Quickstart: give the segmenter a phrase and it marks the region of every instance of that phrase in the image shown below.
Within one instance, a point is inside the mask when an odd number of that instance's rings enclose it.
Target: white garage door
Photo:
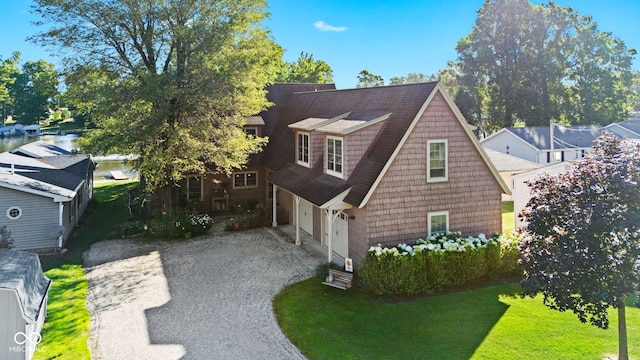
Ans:
[[[302,199],[301,198],[299,206],[299,212],[300,228],[304,231],[310,235],[313,235],[313,205],[309,202]]]

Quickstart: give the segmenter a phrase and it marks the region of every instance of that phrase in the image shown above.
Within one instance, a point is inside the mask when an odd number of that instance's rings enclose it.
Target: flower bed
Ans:
[[[186,237],[196,236],[204,234],[211,228],[213,221],[211,217],[207,214],[186,214],[178,217],[175,221],[175,226],[173,236],[181,237],[188,236]]]
[[[520,271],[515,263],[518,257],[513,254],[516,250],[512,240],[497,234],[489,239],[483,233],[475,237],[462,237],[460,232],[450,232],[418,240],[414,246],[403,244],[390,248],[375,246],[370,248],[363,264],[359,270],[359,276],[365,289],[379,295],[393,295],[397,294],[410,295],[429,293],[447,286],[460,286],[476,282],[482,279],[496,279],[501,277],[510,276]]]

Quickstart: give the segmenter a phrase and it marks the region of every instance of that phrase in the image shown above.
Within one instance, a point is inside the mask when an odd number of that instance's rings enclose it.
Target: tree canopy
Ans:
[[[619,319],[620,359],[627,359],[625,316],[625,299],[640,288],[640,198],[637,193],[640,180],[640,145],[623,143],[612,135],[604,135],[595,142],[592,154],[576,164],[566,173],[554,176],[545,175],[530,183],[532,196],[521,215],[528,222],[523,229],[523,239],[518,248],[522,254],[521,263],[524,267],[523,294],[533,296],[539,293],[544,294],[544,304],[558,311],[572,310],[581,322],[588,322],[605,330],[609,325],[607,308],[611,306],[618,309]]]
[[[200,0],[178,1],[148,0],[36,0],[35,11],[51,27],[32,38],[39,44],[54,47],[64,55],[68,77],[67,85],[75,106],[89,111],[97,129],[83,138],[82,147],[92,153],[115,153],[140,155],[135,164],[148,190],[175,183],[189,174],[203,174],[210,166],[218,171],[228,173],[244,165],[250,154],[260,150],[267,140],[246,135],[242,129],[245,117],[258,113],[268,107],[264,87],[274,75],[282,54],[281,48],[275,44],[262,22],[268,15],[264,0]]]
[[[25,124],[37,124],[41,121],[47,119],[50,115],[49,110],[57,107],[57,103],[59,93],[58,88],[58,73],[55,68],[54,64],[41,60],[38,61],[28,61],[22,67],[22,71],[14,73],[14,80],[10,87],[10,93],[12,101],[10,108],[10,113],[16,121]]]
[[[333,80],[333,72],[330,66],[323,60],[314,60],[313,55],[305,52],[301,52],[297,62],[283,62],[282,67],[273,82],[294,83],[331,83]]]
[[[357,76],[358,81],[356,87],[365,87],[384,86],[384,79],[379,75],[374,74],[365,69],[361,71]]]
[[[581,16],[570,8],[561,7],[551,2],[540,5],[533,5],[527,0],[486,0],[469,35],[460,40],[456,48],[458,55],[456,67],[460,69],[460,84],[467,100],[461,106],[463,113],[479,108],[481,112],[477,117],[488,131],[511,126],[517,121],[523,121],[528,125],[545,125],[552,119],[566,124],[605,124],[626,119],[628,112],[636,103],[637,95],[631,89],[633,74],[630,67],[636,52],[610,33],[599,31],[596,23],[590,16]]]

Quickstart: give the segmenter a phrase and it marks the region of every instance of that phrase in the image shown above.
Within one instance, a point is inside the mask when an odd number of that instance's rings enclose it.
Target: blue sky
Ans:
[[[313,54],[314,58],[326,61],[334,71],[334,80],[338,88],[354,87],[357,81],[357,74],[364,69],[381,76],[387,81],[393,76],[403,76],[413,72],[432,74],[445,66],[448,60],[456,59],[455,46],[460,39],[469,34],[477,15],[476,11],[483,6],[483,0],[396,0],[392,1],[372,0],[269,0],[271,18],[266,24],[271,30],[276,42],[285,48],[285,61],[296,61],[301,51]],[[571,7],[582,15],[591,15],[598,24],[601,31],[607,31],[624,41],[627,47],[640,51],[640,0],[555,0],[556,4]],[[29,23],[37,18],[29,14],[30,0],[12,0],[2,2],[3,20],[0,24],[0,58],[5,59],[14,51],[21,51],[21,62],[42,59],[59,64],[59,59],[27,42],[24,38],[37,32],[38,28]],[[637,55],[633,65],[634,70],[640,70],[640,62]]]

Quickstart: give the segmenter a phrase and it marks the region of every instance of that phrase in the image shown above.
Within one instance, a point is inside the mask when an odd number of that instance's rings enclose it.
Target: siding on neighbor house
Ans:
[[[429,212],[449,211],[449,230],[454,231],[461,231],[463,236],[476,235],[481,232],[490,235],[501,230],[501,187],[484,162],[441,94],[437,94],[434,98],[399,152],[367,204],[366,226],[369,239],[349,238],[361,244],[356,245],[360,250],[379,243],[385,246],[395,245],[399,242],[410,242],[427,236],[427,216]],[[448,143],[448,182],[427,183],[426,172],[427,140],[446,139]],[[360,257],[365,254],[359,251]]]
[[[509,146],[508,154],[513,156],[533,162],[540,163],[541,159],[539,157],[538,150],[531,145],[525,142],[517,136],[507,131],[503,131],[502,133],[496,134],[490,138],[483,140],[482,145],[483,147],[503,153],[507,153],[506,147]],[[545,158],[543,163],[547,163]]]
[[[59,205],[50,198],[45,197],[5,188],[0,188],[0,226],[7,225],[7,229],[10,230],[15,241],[13,250],[34,249],[49,249],[57,247],[59,239],[51,237],[51,232],[53,228],[59,224]],[[7,214],[7,210],[14,206],[22,208],[22,214],[20,218],[13,220],[8,218]]]

